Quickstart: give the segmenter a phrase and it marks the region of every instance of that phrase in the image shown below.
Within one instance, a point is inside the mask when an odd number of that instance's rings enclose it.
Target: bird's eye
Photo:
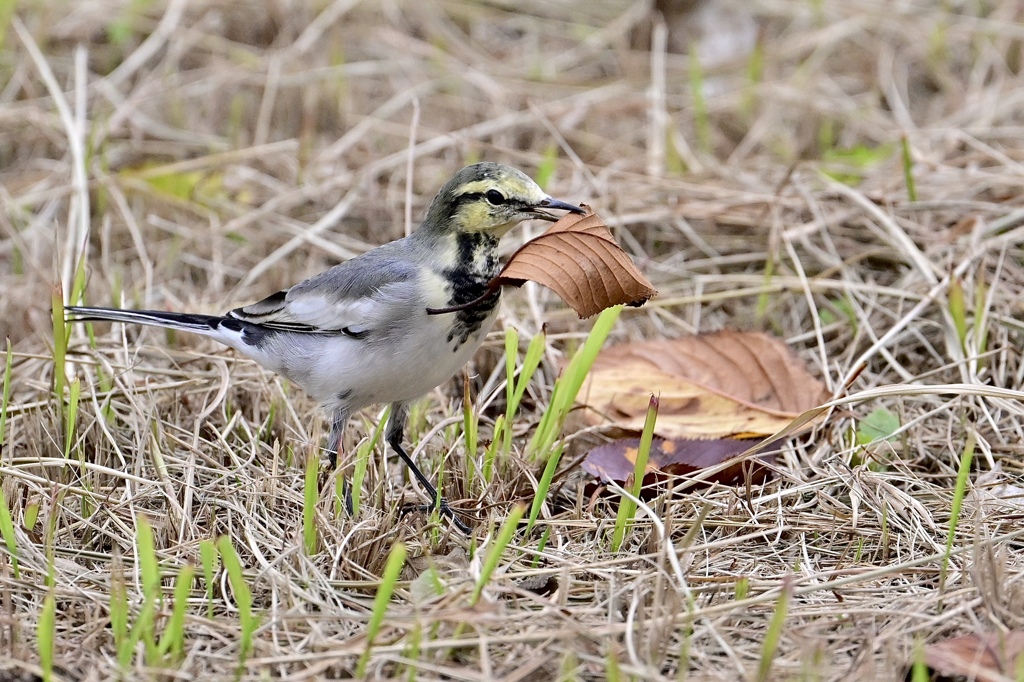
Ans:
[[[506,202],[506,198],[500,191],[493,189],[486,191],[485,197],[490,204],[495,205],[500,205]]]

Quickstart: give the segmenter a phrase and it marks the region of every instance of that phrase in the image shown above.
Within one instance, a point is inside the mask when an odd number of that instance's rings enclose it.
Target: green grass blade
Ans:
[[[486,483],[489,484],[493,478],[493,474],[499,449],[501,449],[505,439],[505,435],[507,432],[509,444],[511,441],[511,427],[507,424],[505,415],[498,415],[495,420],[492,439],[484,454],[484,465],[483,476]]]
[[[367,667],[375,639],[384,620],[394,589],[405,563],[406,549],[404,543],[398,542],[391,549],[374,601],[370,619],[367,626],[366,637],[367,641],[366,648],[358,661],[356,677],[363,678]]]
[[[546,526],[541,533],[541,536],[539,540],[535,551],[536,555],[531,563],[531,568],[536,568],[539,566],[542,555],[550,538],[551,530],[551,526]]]
[[[659,399],[652,395],[649,402],[649,406],[634,465],[633,483],[630,492],[634,498],[639,498],[647,468],[659,406]],[[618,552],[625,537],[626,526],[633,521],[636,510],[636,504],[633,499],[624,497],[620,502],[612,538],[611,547],[611,552]]]
[[[185,564],[178,573],[173,590],[173,604],[170,618],[161,636],[158,649],[160,656],[170,654],[173,661],[180,661],[184,650],[184,620],[188,603],[188,598],[191,592],[195,569],[191,564]]]
[[[539,425],[526,450],[527,458],[533,461],[549,456],[552,447],[560,432],[566,418],[593,363],[622,310],[622,305],[604,310],[598,317],[585,343],[576,353],[556,383],[548,408],[543,414]]]
[[[351,493],[353,515],[358,515],[361,502],[363,486],[369,466],[373,452],[379,444],[384,427],[390,416],[390,407],[388,407],[374,428],[371,437],[359,445],[356,452],[356,458],[352,481],[352,488]]]
[[[511,396],[509,414],[510,418],[518,410],[529,383],[532,379],[543,357],[546,346],[546,332],[542,330],[532,338],[525,354],[519,376],[515,383],[515,389]]]
[[[111,577],[109,603],[109,615],[118,664],[122,670],[127,669],[131,661],[133,653],[133,645],[129,637],[129,614],[127,590],[122,570],[120,565],[115,565]]]
[[[471,394],[468,375],[465,375],[463,385],[463,430],[465,442],[466,460],[468,472],[467,479],[471,482],[475,480],[477,476],[475,463],[478,443],[478,433],[479,421],[475,412]],[[489,482],[489,472],[485,469],[481,474],[484,486]]]
[[[515,388],[515,368],[518,357],[519,334],[517,329],[513,327],[507,327],[504,341],[505,345],[506,375],[506,403],[507,405],[506,416],[510,415],[513,411],[512,407]]]
[[[55,549],[55,541],[58,516],[57,509],[59,509],[67,490],[62,490],[56,494],[56,502],[51,505],[44,519],[44,552],[46,557],[47,571],[45,581],[46,586],[52,590],[56,584]]]
[[[151,526],[145,516],[139,516],[137,524],[137,549],[138,553],[137,560],[139,564],[142,579],[143,593],[147,598],[151,595],[159,595],[161,587],[161,576],[155,548],[155,543]]]
[[[924,648],[919,640],[915,642],[913,657],[913,661],[909,678],[911,682],[929,682],[932,678],[929,668],[925,662],[924,657]]]
[[[512,510],[499,532],[497,537],[489,548],[482,565],[480,575],[470,599],[470,606],[475,605],[481,597],[483,589],[489,582],[504,552],[514,535],[525,512],[525,505],[517,504]]]
[[[516,354],[515,350],[510,350],[508,340],[506,338],[506,370],[507,376],[506,395],[507,401],[506,412],[503,416],[502,427],[500,434],[496,424],[494,437],[496,441],[500,440],[502,456],[506,457],[510,454],[512,447],[514,417],[518,410],[528,386],[534,375],[543,357],[546,346],[546,333],[543,329],[531,339],[522,363],[518,378],[516,378],[513,359]],[[518,333],[516,333],[516,350],[518,347]]]
[[[25,505],[23,516],[23,525],[26,530],[34,530],[38,521],[38,517],[40,509],[40,504],[38,500],[32,499]]]
[[[911,202],[916,202],[918,198],[915,181],[913,173],[913,163],[911,150],[909,141],[907,137],[903,135],[902,142],[902,157],[903,171],[908,197]]]
[[[518,356],[519,332],[513,327],[507,327],[505,336],[506,386],[506,411],[500,424],[496,421],[493,437],[492,447],[500,440],[503,455],[507,455],[511,451],[512,429],[512,422],[511,418],[514,412],[513,404],[515,389],[515,367]]]
[[[563,447],[559,446],[555,450],[548,458],[531,505],[530,514],[526,529],[525,535],[529,535],[533,528],[542,508],[552,481],[557,470],[563,451]]]
[[[55,627],[55,615],[56,607],[54,594],[46,595],[36,627],[38,652],[43,673],[42,678],[45,682],[50,682],[53,678]]]
[[[605,667],[605,676],[606,682],[621,682],[622,676],[617,654],[614,648],[610,647],[607,651],[604,659]]]
[[[10,338],[6,338],[6,358],[4,374],[2,397],[0,400],[0,444],[7,444],[6,431],[6,422],[10,400],[13,356],[13,352]]]
[[[649,401],[649,405],[638,449],[637,457],[634,468],[634,477],[631,492],[634,497],[639,497],[642,489],[644,476],[646,472],[650,450],[652,446],[657,417],[661,402],[657,396],[652,395]]]
[[[144,602],[133,629],[133,639],[142,638],[145,644],[148,664],[155,665],[160,660],[155,640],[155,619],[162,592],[162,579],[151,525],[144,516],[139,516],[137,524],[137,561],[141,575]]]
[[[73,305],[81,303],[87,281],[87,262],[86,255],[84,252],[79,258],[76,268],[69,300]]]
[[[788,612],[788,606],[793,590],[792,584],[789,579],[785,579],[783,589],[776,604],[776,608],[764,636],[758,668],[757,682],[766,682],[771,679],[770,673],[783,630]]]
[[[979,270],[975,286],[974,327],[974,345],[973,352],[977,355],[984,355],[988,350],[987,345],[989,329],[989,302],[988,298],[989,288],[986,282],[984,271]],[[979,358],[979,368],[984,366],[985,358]]]
[[[966,342],[968,331],[966,312],[966,300],[963,285],[960,279],[956,277],[952,277],[949,284],[948,293],[948,305],[949,313],[953,323],[960,349],[966,353]]]
[[[155,599],[146,598],[132,628],[129,639],[131,643],[130,651],[134,651],[140,639],[144,643],[146,664],[150,666],[156,665],[160,659],[155,638],[155,621],[157,610]]]
[[[231,542],[230,538],[226,536],[221,536],[218,541],[218,547],[223,565],[228,575],[228,579],[238,608],[241,633],[239,644],[239,668],[243,667],[252,647],[253,635],[259,623],[259,618],[253,613],[252,606],[253,602],[251,590],[245,578],[239,557]]]
[[[213,618],[213,600],[214,578],[216,572],[218,568],[218,554],[216,546],[212,540],[204,539],[199,544],[201,565],[203,574],[205,589],[206,587],[205,597],[207,604],[207,618]]]
[[[80,382],[77,377],[71,381],[69,388],[69,397],[66,409],[66,418],[65,441],[64,454],[65,458],[70,458],[71,454],[71,447],[74,440],[76,422],[80,396]]]
[[[944,592],[946,576],[960,514],[972,463],[976,444],[976,433],[972,430],[968,435],[960,461],[954,493],[951,505],[950,519],[944,555],[941,567],[939,586],[940,594]]]
[[[67,330],[66,326],[62,292],[59,284],[55,285],[52,291],[51,301],[52,307],[52,325],[54,368],[54,393],[59,405],[63,406],[64,394],[64,388],[66,377],[66,366]]]
[[[14,577],[16,580],[20,579],[20,572],[18,558],[18,550],[14,524],[3,490],[0,487],[0,534],[2,536],[10,558]]]

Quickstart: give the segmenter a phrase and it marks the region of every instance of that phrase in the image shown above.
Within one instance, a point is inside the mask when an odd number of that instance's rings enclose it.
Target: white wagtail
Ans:
[[[289,379],[319,401],[332,417],[327,453],[334,468],[346,423],[354,411],[374,404],[391,403],[385,438],[412,471],[435,505],[464,532],[469,532],[401,446],[409,404],[457,373],[478,349],[497,317],[500,289],[487,296],[488,282],[499,272],[498,240],[520,221],[536,218],[555,220],[544,208],[584,213],[579,207],[551,198],[523,172],[505,165],[484,162],[462,168],[442,188],[429,207],[425,220],[412,235],[383,245],[251,305],[234,309],[223,316],[89,307],[66,307],[69,321],[113,321],[171,328],[211,337]],[[445,314],[428,314],[428,310],[464,306],[472,301],[474,305]]]

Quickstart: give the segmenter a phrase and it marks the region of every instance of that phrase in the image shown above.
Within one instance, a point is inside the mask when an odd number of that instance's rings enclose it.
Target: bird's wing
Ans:
[[[421,276],[420,266],[395,254],[394,249],[378,248],[250,305],[230,311],[227,316],[269,328],[308,333],[340,333],[359,338],[388,327],[397,319],[407,318],[416,309],[423,307],[419,283]]]

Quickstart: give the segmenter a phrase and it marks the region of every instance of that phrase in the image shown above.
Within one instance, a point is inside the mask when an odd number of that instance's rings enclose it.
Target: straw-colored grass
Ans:
[[[921,645],[972,631],[1024,628],[1024,201],[1024,19],[1018,2],[711,0],[723,12],[699,45],[678,43],[697,29],[650,24],[642,2],[208,2],[116,0],[43,2],[0,4],[0,332],[13,346],[0,467],[0,487],[10,515],[0,550],[0,680],[52,672],[52,679],[322,679],[354,676],[362,655],[369,678],[477,680],[628,679],[901,679]],[[306,487],[305,465],[325,441],[317,406],[291,385],[212,343],[178,334],[97,324],[70,328],[66,359],[51,317],[51,295],[67,300],[82,286],[87,304],[215,312],[251,302],[413,228],[436,189],[456,168],[478,159],[501,160],[545,177],[552,195],[594,205],[661,292],[656,300],[621,314],[610,340],[670,337],[727,327],[766,330],[784,338],[833,392],[837,405],[813,433],[783,444],[773,480],[755,488],[701,487],[681,478],[671,493],[639,504],[619,552],[608,549],[623,490],[594,498],[577,466],[585,434],[569,420],[565,450],[534,529],[514,535],[484,580],[483,563],[512,511],[531,504],[545,465],[523,455],[550,400],[554,378],[591,329],[548,292],[532,286],[507,294],[499,327],[468,369],[478,421],[477,447],[465,451],[462,376],[433,392],[412,411],[408,433],[417,457],[454,506],[471,513],[472,539],[400,507],[425,500],[378,447],[365,472],[358,513],[349,518],[334,478],[320,472],[319,494]],[[548,347],[501,444],[484,461],[507,398],[504,329],[519,329],[519,357],[545,324]],[[401,541],[408,556],[385,611],[373,602],[392,548]],[[858,423],[881,406],[900,419],[894,436],[865,445]],[[139,556],[140,527],[151,525],[161,590],[154,604]],[[373,433],[379,412],[366,411],[349,426],[348,453]],[[960,462],[970,442],[975,454],[952,519]],[[716,60],[707,58],[727,25],[739,39]],[[133,651],[118,648],[144,622]]]

